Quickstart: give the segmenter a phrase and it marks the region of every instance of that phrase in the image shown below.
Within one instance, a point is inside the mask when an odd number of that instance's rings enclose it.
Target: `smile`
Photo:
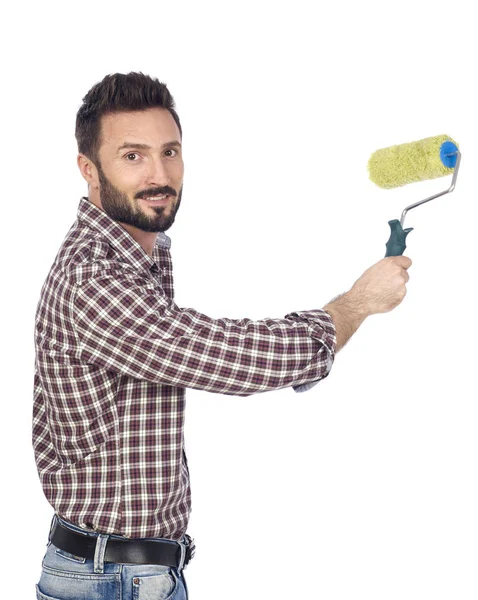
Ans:
[[[142,200],[155,204],[167,204],[169,201],[170,196],[168,195],[157,195],[159,196],[147,197]]]

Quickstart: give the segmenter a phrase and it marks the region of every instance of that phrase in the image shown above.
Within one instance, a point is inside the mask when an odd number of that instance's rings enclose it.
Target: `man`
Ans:
[[[183,571],[195,551],[193,541],[186,533],[190,509],[189,473],[184,448],[183,429],[186,387],[233,395],[245,395],[292,386],[299,389],[327,377],[335,356],[369,314],[390,311],[404,299],[411,260],[405,257],[386,258],[369,268],[347,292],[321,309],[292,313],[281,319],[250,320],[212,319],[192,309],[180,309],[174,302],[169,237],[164,234],[172,225],[181,202],[183,181],[182,132],[172,97],[164,84],[140,73],[108,75],[87,93],[77,115],[78,166],[88,185],[88,197],[81,198],[77,218],[64,241],[42,289],[36,317],[36,354],[33,441],[38,471],[45,494],[55,511],[37,594],[37,598],[170,598],[188,598]]]

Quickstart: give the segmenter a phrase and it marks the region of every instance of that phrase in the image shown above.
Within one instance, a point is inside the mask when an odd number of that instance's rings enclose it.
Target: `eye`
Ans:
[[[125,155],[125,158],[129,158],[127,157],[138,155],[138,153],[134,152],[132,152]],[[136,162],[133,160],[134,161],[129,160],[127,161],[132,162]]]
[[[175,149],[169,149],[165,150],[165,153],[168,152],[174,153],[176,153],[172,155],[168,155],[169,157],[173,157],[177,155],[178,153],[179,152]]]

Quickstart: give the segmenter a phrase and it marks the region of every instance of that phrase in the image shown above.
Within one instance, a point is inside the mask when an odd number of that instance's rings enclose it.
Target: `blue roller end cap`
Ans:
[[[457,155],[456,153],[458,150],[457,146],[452,142],[446,141],[441,145],[440,152],[440,157],[441,161],[445,167],[450,168],[454,168],[456,164],[457,160]]]

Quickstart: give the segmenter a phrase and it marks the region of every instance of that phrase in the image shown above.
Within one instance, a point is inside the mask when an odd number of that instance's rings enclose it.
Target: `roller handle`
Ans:
[[[386,244],[386,253],[385,257],[394,256],[398,256],[402,255],[406,247],[405,241],[407,236],[414,228],[408,228],[404,230],[399,220],[395,219],[388,222],[389,223],[391,230],[390,238]]]

